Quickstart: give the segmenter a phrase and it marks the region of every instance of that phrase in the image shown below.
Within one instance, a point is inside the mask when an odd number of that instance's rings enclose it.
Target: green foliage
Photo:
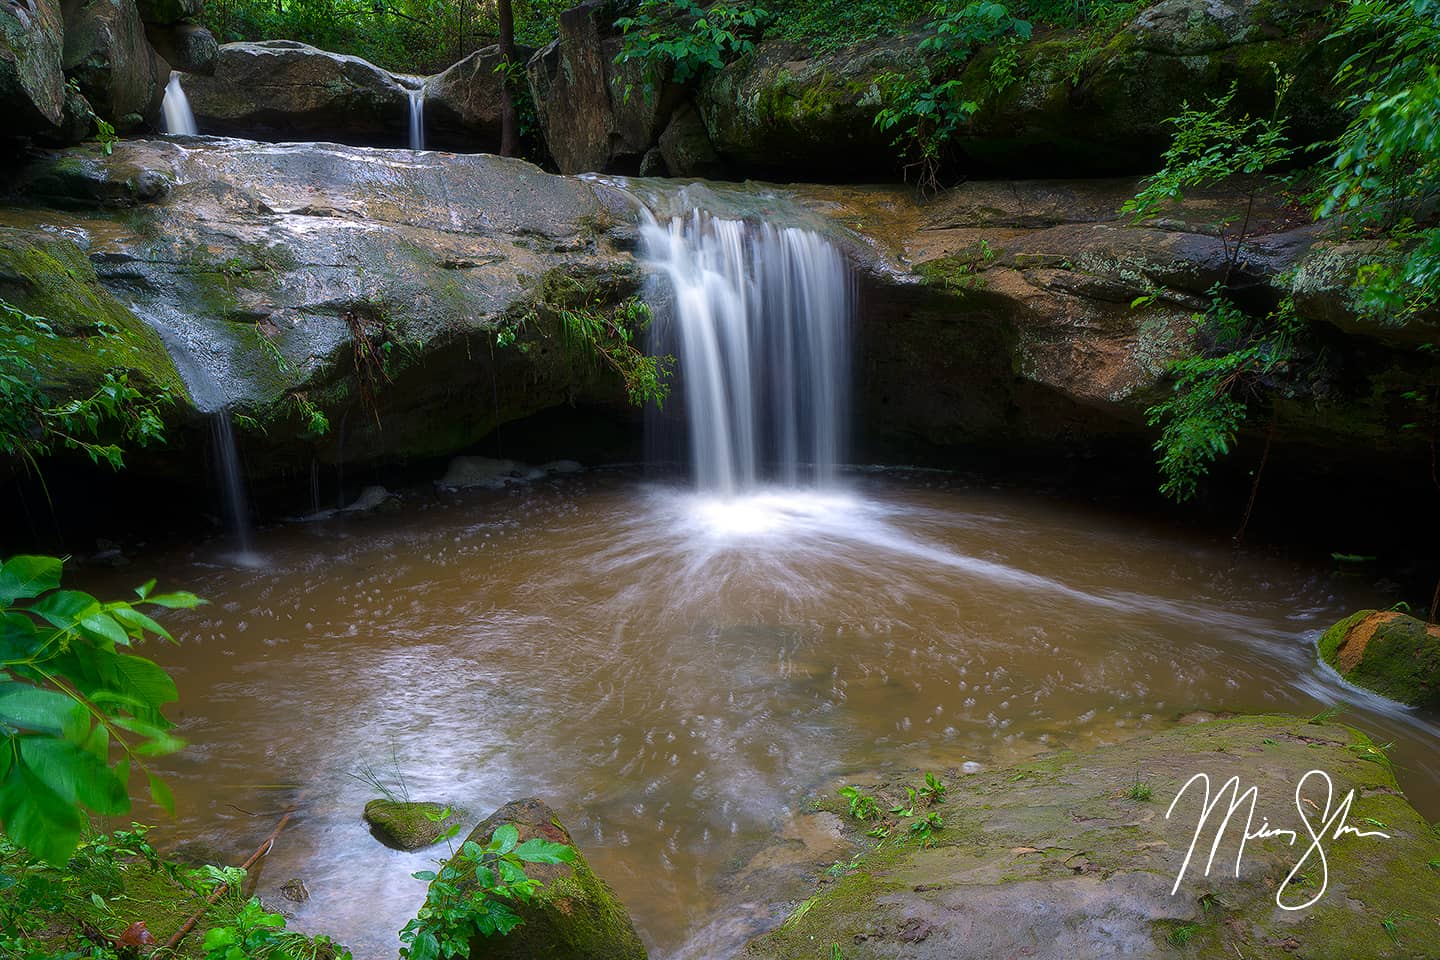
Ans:
[[[95,113],[88,100],[82,96],[81,101],[84,105],[85,116],[95,127],[96,132],[95,139],[100,145],[103,153],[108,156],[112,154],[114,145],[119,138],[113,125]],[[66,82],[67,87],[76,94],[81,93],[78,81],[74,78],[69,78]]]
[[[1302,326],[1289,299],[1263,318],[1251,316],[1231,302],[1228,286],[1248,233],[1259,175],[1288,159],[1295,152],[1288,142],[1280,109],[1293,77],[1282,76],[1276,67],[1275,107],[1270,118],[1234,117],[1235,86],[1202,111],[1183,102],[1181,113],[1170,120],[1175,132],[1162,167],[1122,209],[1139,221],[1184,198],[1189,191],[1243,175],[1250,177],[1248,199],[1243,209],[1220,225],[1226,265],[1226,277],[1211,289],[1208,309],[1195,316],[1191,332],[1202,344],[1200,352],[1173,362],[1170,371],[1175,381],[1171,397],[1147,409],[1147,422],[1162,429],[1155,447],[1163,494],[1179,502],[1193,498],[1213,462],[1231,451],[1251,405],[1276,386],[1277,377],[1289,368],[1293,343]],[[1138,307],[1155,300],[1155,293],[1135,299]]]
[[[496,42],[498,27],[496,6],[488,2],[451,2],[447,0],[389,0],[385,3],[357,0],[212,0],[206,4],[201,19],[220,41],[287,39],[308,43],[326,50],[360,56],[382,67],[402,73],[432,73],[442,69],[479,48]],[[558,13],[574,5],[573,0],[512,0],[517,44],[538,48],[556,37]]]
[[[860,820],[871,820],[877,818],[879,814],[878,802],[874,796],[863,793],[856,786],[847,785],[838,791],[840,796],[848,801],[850,816]]]
[[[683,84],[700,77],[751,51],[770,13],[748,0],[719,0],[705,7],[696,0],[641,0],[633,16],[617,18],[614,25],[623,32],[622,48],[616,59],[617,63],[637,61],[643,64],[651,85],[669,68],[672,82]]]
[[[796,42],[808,50],[827,51],[860,41],[903,34],[932,8],[933,0],[769,0],[766,7],[774,13],[766,28],[766,38]]]
[[[1440,104],[1440,1],[1424,0],[1351,0],[1345,19],[1332,38],[1340,38],[1358,49],[1339,69],[1336,80],[1348,90],[1349,125],[1336,143],[1324,185],[1327,193],[1317,212],[1322,217],[1343,215],[1350,229],[1380,233],[1385,250],[1361,270],[1356,282],[1361,309],[1369,315],[1397,325],[1440,301],[1440,226],[1435,223],[1435,202],[1440,193]]]
[[[908,828],[908,833],[911,839],[925,847],[933,846],[934,840],[934,834],[942,829],[944,825],[943,820],[938,812],[932,811],[911,822]]]
[[[622,377],[630,403],[640,407],[652,402],[661,408],[669,393],[669,378],[674,362],[670,356],[650,356],[635,345],[635,337],[651,323],[652,316],[648,306],[640,299],[630,298],[615,308],[607,310],[597,303],[580,309],[563,309],[558,312],[566,344],[578,353],[604,362]]]
[[[916,71],[907,73],[889,72],[875,79],[883,101],[873,123],[882,130],[895,133],[893,145],[901,149],[907,161],[906,170],[917,170],[921,190],[937,190],[939,172],[945,146],[980,106],[976,101],[964,98],[958,72],[977,46],[1011,35],[1023,41],[1031,36],[1032,25],[1011,15],[1009,8],[993,0],[974,0],[956,9],[947,3],[936,4],[917,49],[924,58]]]
[[[154,594],[154,580],[135,590],[138,600],[102,602],[81,591],[61,589],[62,560],[49,556],[14,556],[0,566],[0,821],[7,836],[50,864],[64,863],[80,840],[84,810],[106,815],[125,813],[130,807],[128,787],[132,763],[147,774],[152,798],[167,810],[173,807],[169,788],[144,767],[143,757],[170,753],[182,746],[160,708],[177,698],[174,683],[162,668],[135,653],[133,647],[152,636],[174,643],[169,633],[140,608],[188,609],[203,602],[190,593]]]
[[[310,937],[286,930],[286,921],[283,914],[268,912],[258,899],[250,898],[228,922],[213,927],[206,932],[203,942],[205,960],[351,960],[351,952],[325,936]]]
[[[1140,802],[1149,802],[1153,796],[1153,791],[1149,784],[1141,780],[1137,771],[1135,781],[1123,792],[1123,797],[1130,800]]]
[[[16,458],[32,469],[38,469],[38,460],[53,453],[57,447],[81,451],[95,463],[103,462],[118,470],[123,464],[122,442],[145,446],[164,439],[160,410],[172,401],[164,389],[147,396],[130,383],[126,370],[107,370],[99,387],[90,395],[61,401],[53,399],[46,391],[39,371],[43,357],[66,345],[66,338],[57,334],[51,324],[0,299],[0,455]],[[100,321],[90,331],[103,356],[105,341],[119,337],[116,329]]]
[[[542,884],[526,876],[524,863],[555,864],[573,862],[576,853],[573,847],[534,837],[521,843],[517,827],[507,823],[498,828],[484,848],[474,841],[466,841],[458,854],[437,873],[425,870],[414,874],[415,878],[430,882],[426,900],[418,914],[400,932],[403,960],[435,960],[439,958],[468,957],[473,937],[505,936],[522,922],[511,905],[530,902]]]
[[[1193,498],[1212,463],[1232,450],[1251,403],[1275,385],[1276,376],[1286,370],[1291,361],[1293,343],[1302,326],[1295,314],[1292,301],[1286,300],[1275,312],[1257,319],[1238,309],[1218,286],[1211,291],[1210,305],[1204,313],[1195,315],[1193,331],[1205,344],[1201,353],[1175,361],[1169,369],[1175,380],[1171,396],[1146,410],[1148,424],[1161,427],[1161,434],[1154,446],[1162,479],[1161,492],[1180,503]]]

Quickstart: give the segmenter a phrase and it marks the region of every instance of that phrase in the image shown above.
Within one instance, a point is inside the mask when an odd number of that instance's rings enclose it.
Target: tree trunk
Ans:
[[[502,131],[500,150],[501,156],[512,157],[519,152],[518,120],[512,83],[512,74],[515,54],[513,9],[511,0],[497,0],[502,79],[501,108]]]

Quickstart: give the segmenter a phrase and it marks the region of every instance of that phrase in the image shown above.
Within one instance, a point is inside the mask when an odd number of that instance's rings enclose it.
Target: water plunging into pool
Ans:
[[[846,439],[849,378],[847,342],[853,318],[853,284],[847,264],[837,248],[813,230],[721,218],[696,209],[663,221],[646,214],[643,230],[643,256],[657,275],[651,351],[677,356],[693,474],[701,493],[729,496],[754,491],[763,479],[787,486],[831,487]]]
[[[197,135],[198,131],[195,119],[187,97],[181,85],[179,73],[171,71],[162,102],[162,115],[165,133],[177,135]]]
[[[424,149],[424,107],[425,93],[424,86],[413,88],[407,88],[407,93],[409,108],[409,146],[411,150],[419,151]]]

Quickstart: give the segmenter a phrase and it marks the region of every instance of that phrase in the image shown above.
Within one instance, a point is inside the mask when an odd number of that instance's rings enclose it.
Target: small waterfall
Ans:
[[[411,150],[419,151],[424,149],[424,106],[425,94],[424,85],[414,88],[407,89],[409,104],[409,146]]]
[[[668,283],[669,298],[657,296],[651,349],[676,355],[686,410],[692,468],[701,491],[730,494],[753,488],[761,479],[774,479],[791,486],[801,484],[803,471],[819,487],[832,483],[847,430],[849,379],[848,339],[854,305],[853,278],[839,250],[818,233],[805,229],[717,217],[697,209],[663,223],[648,215],[641,229],[644,258]]]
[[[214,446],[216,474],[223,497],[224,520],[236,540],[237,561],[250,566],[255,560],[250,539],[251,526],[243,470],[232,426],[229,407],[223,406],[211,413],[212,435]]]
[[[162,115],[166,134],[197,136],[197,126],[187,97],[180,83],[180,73],[172,71],[166,87],[162,103]]]

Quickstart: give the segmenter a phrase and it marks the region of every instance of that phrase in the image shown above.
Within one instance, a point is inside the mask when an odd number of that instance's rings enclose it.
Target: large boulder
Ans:
[[[213,35],[200,24],[182,23],[173,25],[146,25],[146,36],[157,54],[172,68],[180,72],[210,75],[214,73],[219,54],[219,46]]]
[[[559,38],[532,56],[526,69],[539,120],[549,150],[561,172],[637,172],[644,155],[654,146],[682,93],[662,77],[648,78],[638,62],[615,63],[621,49],[621,39],[613,30],[613,10],[608,0],[589,0],[559,15]]]
[[[577,402],[628,410],[620,378],[564,350],[556,309],[618,303],[636,292],[640,283],[621,209],[596,185],[546,174],[528,163],[483,155],[420,154],[321,144],[263,144],[235,141],[176,143],[134,140],[117,143],[109,157],[95,147],[40,154],[14,177],[15,197],[0,206],[0,224],[83,237],[102,286],[162,335],[202,412],[229,404],[264,427],[241,437],[253,481],[307,467],[313,458],[350,465],[381,458],[447,456],[474,444],[504,423]],[[331,429],[320,438],[310,436],[302,410],[327,412]],[[496,345],[500,330],[514,331],[516,343]]]
[[[424,83],[426,146],[465,151],[496,151],[501,138],[501,109],[502,81],[495,71],[501,60],[498,44],[477,50],[440,73],[426,79]],[[532,50],[521,48],[516,51],[516,62],[523,63],[529,59]]]
[[[1319,656],[1349,681],[1405,704],[1434,708],[1440,707],[1440,627],[1396,611],[1365,610],[1352,615],[1329,628],[1318,641]]]
[[[608,885],[593,872],[579,850],[571,863],[525,865],[526,875],[544,884],[530,903],[511,905],[524,922],[504,937],[475,937],[468,955],[474,960],[529,960],[542,957],[548,960],[645,960],[646,952],[625,909]],[[485,847],[499,827],[509,824],[517,827],[520,842],[535,838],[575,847],[574,841],[553,810],[540,800],[531,798],[507,803],[475,828],[467,839]]]
[[[157,118],[163,96],[165,70],[158,69],[134,0],[87,0],[65,4],[64,65],[66,75],[74,79],[98,115],[112,123],[120,133],[135,129]]]
[[[1354,728],[1284,717],[1244,717],[1194,724],[1085,753],[1061,752],[1010,767],[966,775],[950,771],[945,801],[929,806],[905,792],[920,776],[861,786],[885,809],[918,806],[915,817],[891,816],[890,838],[878,845],[862,836],[876,824],[856,820],[833,794],[815,802],[841,816],[858,853],[839,876],[827,881],[782,926],[750,943],[742,956],[754,960],[825,956],[836,943],[847,960],[988,960],[999,957],[1064,960],[1075,957],[1309,958],[1440,956],[1440,929],[1432,920],[1440,888],[1440,838],[1401,794],[1390,765],[1371,762],[1377,748]],[[1372,835],[1335,835],[1320,823],[1353,790],[1346,826]],[[1240,800],[1233,818],[1222,786],[1231,776],[1258,792],[1255,808]],[[932,812],[943,822],[923,844],[909,837],[910,825]],[[1309,847],[1309,829],[1322,835],[1323,860]],[[1220,807],[1206,819],[1201,807],[1219,791]],[[1260,830],[1295,831],[1300,842]]]
[[[62,69],[63,49],[62,15],[59,0],[6,0],[0,7],[0,99],[6,104],[7,120],[1,138],[23,137],[51,131],[63,122],[66,97],[66,84]]]
[[[404,86],[389,73],[361,58],[331,53],[292,40],[221,45],[213,76],[188,77],[184,86],[201,132],[276,141],[329,141],[362,145],[405,145],[408,137],[409,99]]]
[[[143,21],[149,24],[165,25],[196,21],[203,11],[205,0],[137,0],[138,8]]]

